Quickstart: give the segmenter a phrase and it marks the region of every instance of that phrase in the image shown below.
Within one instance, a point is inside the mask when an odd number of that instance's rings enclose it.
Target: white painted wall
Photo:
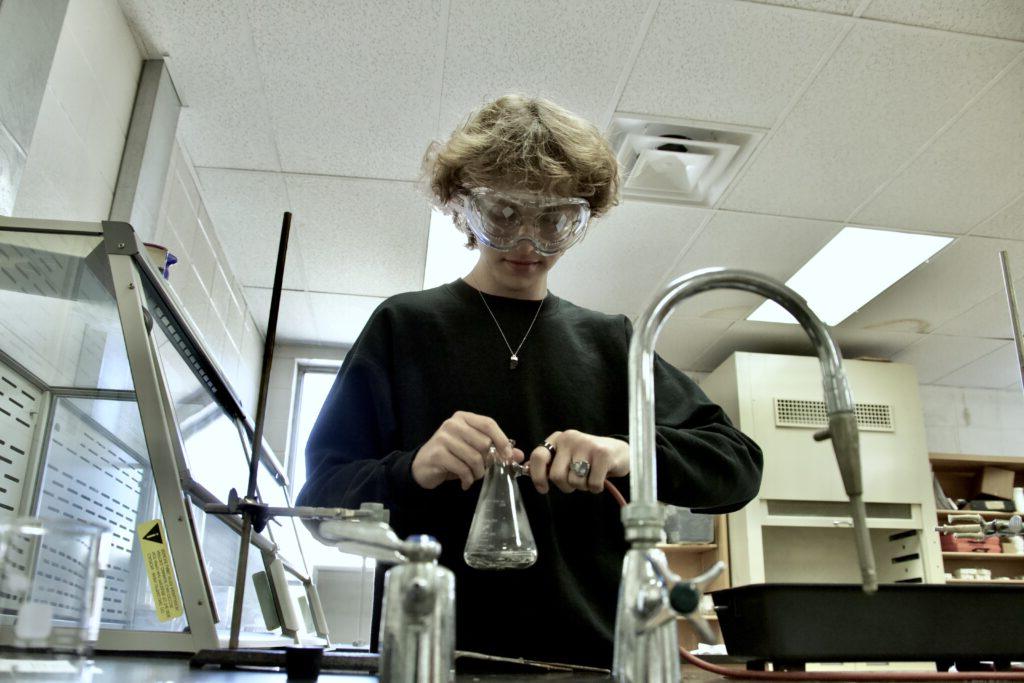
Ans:
[[[97,221],[108,217],[141,69],[142,57],[117,3],[113,0],[70,0],[40,108],[27,158],[15,199],[13,215],[23,217]]]
[[[929,452],[954,453],[990,456],[1024,456],[1024,394],[1020,391],[1008,391],[923,385],[920,389]]]

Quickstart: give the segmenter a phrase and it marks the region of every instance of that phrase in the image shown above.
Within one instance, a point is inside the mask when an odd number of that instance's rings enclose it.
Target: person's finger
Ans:
[[[571,493],[575,487],[568,481],[569,467],[574,451],[574,444],[572,439],[560,434],[561,438],[553,435],[546,440],[557,448],[549,469],[548,476],[551,483],[564,493]]]
[[[601,493],[604,489],[604,483],[612,463],[610,457],[601,457],[599,455],[590,459],[591,468],[586,481],[586,489],[593,493]]]
[[[513,461],[518,463],[522,463],[525,459],[525,452],[518,448],[513,448]]]
[[[529,460],[529,475],[537,491],[542,494],[546,494],[549,490],[548,477],[548,468],[551,461],[551,454],[546,448],[539,446],[531,452]]]
[[[485,472],[485,463],[483,455],[477,450],[454,435],[450,434],[442,434],[441,439],[442,443],[449,453],[456,457],[468,467],[474,480],[482,478]]]
[[[456,414],[461,416],[468,425],[485,434],[498,450],[500,454],[507,458],[511,457],[513,448],[509,439],[492,418],[463,411]]]
[[[489,448],[492,444],[492,437],[473,426],[459,413],[457,413],[446,422],[446,432],[451,434],[462,440],[472,448],[482,454],[486,454]]]
[[[471,469],[467,464],[450,452],[444,452],[439,455],[439,464],[448,472],[455,475],[460,481],[463,490],[468,490],[472,485],[475,480]]]

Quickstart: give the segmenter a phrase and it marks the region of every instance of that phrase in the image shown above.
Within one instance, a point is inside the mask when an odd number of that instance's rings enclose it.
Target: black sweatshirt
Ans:
[[[628,318],[589,311],[549,293],[519,354],[518,368],[510,370],[508,349],[476,290],[461,280],[440,287],[391,297],[380,305],[349,352],[312,432],[306,452],[308,479],[297,504],[355,508],[367,501],[383,502],[391,511],[391,523],[398,535],[430,534],[443,545],[440,563],[456,573],[456,648],[500,655],[610,666],[621,561],[627,548],[616,502],[606,493],[562,493],[553,485],[547,495],[538,494],[528,476],[517,480],[538,549],[537,563],[526,570],[484,571],[468,568],[462,556],[481,483],[464,492],[456,480],[427,491],[413,480],[410,466],[416,452],[454,412],[461,410],[488,416],[528,454],[552,432],[569,429],[628,440],[628,351],[631,328]],[[655,368],[658,500],[710,512],[736,511],[757,495],[763,458],[757,445],[730,424],[725,415],[688,377],[658,357]],[[520,343],[538,307],[538,302],[487,295],[487,301],[513,349]],[[628,499],[628,477],[612,480]]]

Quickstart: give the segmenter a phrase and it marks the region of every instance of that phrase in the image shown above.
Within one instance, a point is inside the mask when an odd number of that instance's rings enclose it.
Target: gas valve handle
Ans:
[[[685,580],[671,570],[658,554],[648,553],[647,558],[655,573],[668,591],[669,604],[675,613],[687,619],[702,638],[702,642],[714,643],[717,639],[706,619],[699,613],[699,606],[703,591],[721,575],[725,568],[725,563],[718,561],[702,574],[689,580]]]

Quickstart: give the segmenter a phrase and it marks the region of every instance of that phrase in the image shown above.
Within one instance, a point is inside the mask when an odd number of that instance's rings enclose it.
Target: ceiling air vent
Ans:
[[[636,115],[617,115],[613,120],[609,136],[622,170],[624,196],[642,199],[711,207],[729,184],[762,134],[760,130],[718,125],[714,128],[657,120]]]

